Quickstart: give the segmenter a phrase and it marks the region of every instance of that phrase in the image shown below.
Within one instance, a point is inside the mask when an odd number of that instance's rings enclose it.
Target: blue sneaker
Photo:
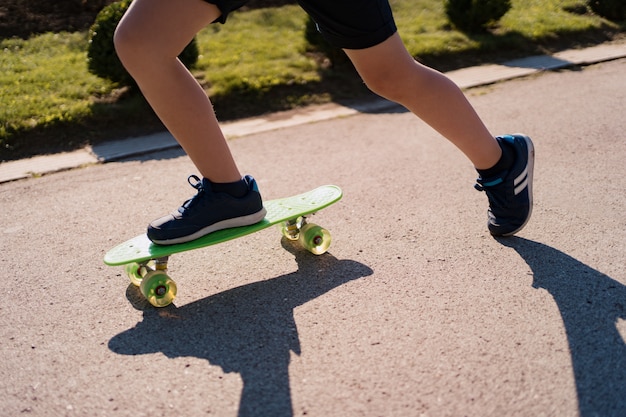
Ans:
[[[527,223],[531,216],[533,203],[532,185],[535,153],[532,141],[529,137],[521,134],[500,136],[496,138],[504,152],[514,152],[513,159],[513,164],[509,169],[494,177],[488,178],[478,178],[475,188],[480,191],[485,191],[489,199],[488,222],[488,229],[493,236],[510,236],[521,230]]]
[[[234,197],[227,193],[216,192],[212,190],[211,182],[205,178],[201,179],[193,175],[188,178],[188,183],[198,191],[196,195],[184,203],[177,211],[156,220],[149,224],[147,231],[148,238],[156,244],[169,245],[188,242],[218,230],[254,224],[264,219],[266,212],[256,182],[251,176],[245,176],[244,180],[249,188],[247,194],[240,198]]]

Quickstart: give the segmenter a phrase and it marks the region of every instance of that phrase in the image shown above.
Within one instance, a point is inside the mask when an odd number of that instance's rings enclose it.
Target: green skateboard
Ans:
[[[105,254],[104,263],[111,266],[124,265],[126,273],[133,284],[140,287],[141,292],[153,306],[162,307],[169,305],[176,296],[177,288],[175,283],[167,274],[168,257],[174,254],[217,244],[245,236],[279,223],[284,236],[291,240],[298,240],[302,246],[314,254],[320,255],[326,252],[331,242],[330,232],[306,220],[308,216],[340,200],[343,194],[339,186],[325,185],[300,195],[263,202],[268,214],[262,221],[253,225],[221,230],[215,232],[190,242],[172,245],[158,245],[151,242],[144,233],[111,249]]]

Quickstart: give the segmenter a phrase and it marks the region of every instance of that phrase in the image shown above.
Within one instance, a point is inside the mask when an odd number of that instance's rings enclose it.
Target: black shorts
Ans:
[[[362,49],[374,46],[389,38],[397,30],[388,0],[297,0],[300,5],[314,20],[321,34],[335,47],[348,49]],[[216,5],[222,13],[217,22],[224,23],[229,13],[245,5],[249,0],[204,0]]]

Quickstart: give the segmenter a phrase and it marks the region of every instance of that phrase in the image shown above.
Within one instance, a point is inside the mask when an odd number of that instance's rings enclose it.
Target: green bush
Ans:
[[[608,19],[616,21],[621,21],[626,19],[626,0],[590,0],[589,5],[594,12],[599,15]]]
[[[511,6],[511,0],[445,0],[445,12],[450,22],[457,28],[466,32],[483,32],[491,25],[496,22],[510,10]]]
[[[128,8],[132,0],[122,0],[105,7],[98,14],[94,22],[89,31],[89,42],[87,54],[88,58],[88,68],[91,73],[97,76],[125,86],[135,86],[134,80],[125,69],[119,59],[115,51],[113,40],[114,33],[117,26],[123,15]],[[179,58],[187,67],[191,67],[195,65],[198,59],[199,53],[195,37],[179,56]]]

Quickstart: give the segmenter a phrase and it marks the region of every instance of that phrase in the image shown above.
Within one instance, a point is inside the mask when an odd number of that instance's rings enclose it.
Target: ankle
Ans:
[[[482,178],[489,178],[495,176],[500,173],[509,169],[513,165],[514,161],[514,152],[510,149],[508,145],[500,141],[497,141],[501,149],[501,155],[498,161],[491,167],[484,169],[476,169],[479,174]]]
[[[217,183],[211,182],[211,185],[214,192],[226,193],[236,198],[240,198],[244,196],[248,193],[248,184],[243,178],[237,181],[225,183]]]

